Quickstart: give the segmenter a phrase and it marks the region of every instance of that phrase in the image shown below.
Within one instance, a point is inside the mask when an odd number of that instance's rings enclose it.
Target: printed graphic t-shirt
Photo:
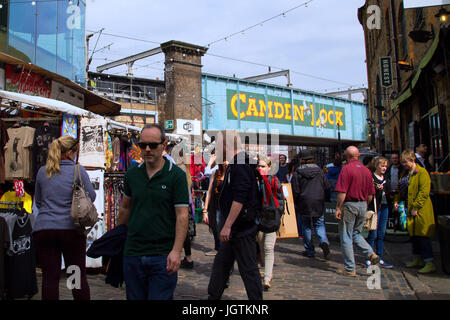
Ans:
[[[7,129],[9,140],[5,148],[5,170],[6,180],[22,179],[29,180],[32,178],[31,147],[33,144],[35,129],[27,126],[25,127]]]

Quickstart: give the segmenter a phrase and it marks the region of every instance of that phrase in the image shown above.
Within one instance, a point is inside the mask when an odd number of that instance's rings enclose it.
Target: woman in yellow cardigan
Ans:
[[[431,240],[435,231],[435,222],[433,208],[430,196],[431,181],[427,171],[415,163],[415,153],[411,150],[407,150],[402,153],[400,159],[402,164],[406,169],[399,182],[399,188],[405,190],[403,197],[406,197],[407,203],[407,224],[408,232],[412,240],[413,254],[416,258],[411,262],[405,265],[409,268],[422,268],[417,272],[422,274],[435,272],[436,268],[433,261],[433,256]],[[395,208],[398,209],[398,201],[401,200],[397,197],[395,203]]]

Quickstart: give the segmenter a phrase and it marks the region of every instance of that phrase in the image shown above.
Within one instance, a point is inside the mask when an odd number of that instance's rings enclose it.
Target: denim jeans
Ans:
[[[376,254],[382,259],[384,246],[384,240],[389,213],[388,205],[382,204],[380,209],[377,213],[377,229],[369,231],[367,241],[371,247],[375,250]]]
[[[312,229],[313,227],[319,240],[319,244],[324,242],[329,244],[328,238],[327,238],[325,226],[324,215],[317,218],[305,217],[301,216],[301,223],[303,238],[304,246],[308,254],[315,254],[315,248],[312,239]]]
[[[162,255],[158,256],[123,256],[123,266],[124,278],[126,285],[126,292],[127,300],[173,300],[173,296],[177,282],[177,273],[170,275],[166,272],[167,260],[167,255]]]
[[[353,247],[353,243],[361,250],[368,260],[374,252],[370,245],[369,245],[361,234],[367,209],[367,202],[345,202],[342,207],[342,217],[339,223],[340,242],[342,251],[344,258],[344,266],[346,270],[352,272],[356,270],[355,260]]]

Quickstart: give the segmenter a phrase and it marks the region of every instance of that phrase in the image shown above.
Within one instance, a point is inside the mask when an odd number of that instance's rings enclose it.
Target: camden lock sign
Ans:
[[[380,57],[381,77],[381,83],[383,87],[387,88],[392,86],[393,83],[392,70],[391,56],[387,56],[385,57]]]
[[[264,94],[258,94],[246,92],[239,92],[240,100],[239,106],[240,114],[240,120],[259,122],[266,122],[266,111],[270,123],[291,125],[293,117],[295,125],[310,127],[320,127],[333,129],[339,124],[340,130],[345,130],[345,108],[319,103],[314,103],[307,101],[294,100],[294,106],[291,105],[291,99],[271,96],[267,96],[267,101]],[[227,119],[232,120],[238,119],[238,109],[237,92],[234,90],[227,89]]]

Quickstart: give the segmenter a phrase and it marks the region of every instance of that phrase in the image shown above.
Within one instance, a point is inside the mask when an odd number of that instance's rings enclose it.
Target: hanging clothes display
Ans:
[[[104,187],[105,212],[104,216],[105,228],[105,232],[106,232],[114,228],[117,224],[117,219],[119,215],[120,204],[122,199],[123,185],[123,181],[125,172],[118,172],[116,173],[105,173]]]
[[[6,180],[21,179],[28,180],[32,180],[32,171],[31,148],[33,144],[35,129],[31,127],[25,126],[26,127],[11,128],[7,129],[9,140],[5,147],[5,172]]]
[[[4,193],[0,199],[0,203],[0,208],[8,208],[8,206],[3,204],[1,204],[1,202],[12,202],[23,203],[23,207],[27,213],[32,213],[32,207],[33,203],[32,198],[30,194],[26,192],[25,193],[23,197],[18,197],[17,198],[16,193],[13,189],[12,191],[8,191]]]
[[[4,149],[9,139],[8,133],[4,122],[0,119],[0,184],[4,184],[6,176],[5,175],[5,151]]]
[[[4,255],[4,294],[2,298],[10,299],[31,298],[38,292],[37,284],[35,251],[32,233],[32,229],[34,221],[34,216],[30,214],[26,214],[21,210],[16,207],[7,209],[5,208],[0,209],[0,218],[6,226],[8,237],[2,235],[4,243],[7,242],[9,245]],[[14,203],[12,202],[4,202],[7,203]]]
[[[35,130],[33,144],[32,148],[33,166],[33,180],[35,180],[38,171],[41,166],[45,166],[47,159],[49,149],[52,142],[60,136],[59,131],[59,127],[48,125],[50,124],[46,123],[40,127]]]
[[[5,296],[6,291],[5,287],[5,262],[6,248],[9,247],[9,230],[6,222],[1,216],[0,218],[0,300],[3,300]]]
[[[80,142],[79,163],[85,167],[105,168],[105,141],[106,120],[97,118],[93,119],[87,118],[81,118],[80,135]]]
[[[106,131],[105,146],[105,167],[106,171],[112,171],[113,155],[113,150],[112,146],[111,135],[107,132]]]

